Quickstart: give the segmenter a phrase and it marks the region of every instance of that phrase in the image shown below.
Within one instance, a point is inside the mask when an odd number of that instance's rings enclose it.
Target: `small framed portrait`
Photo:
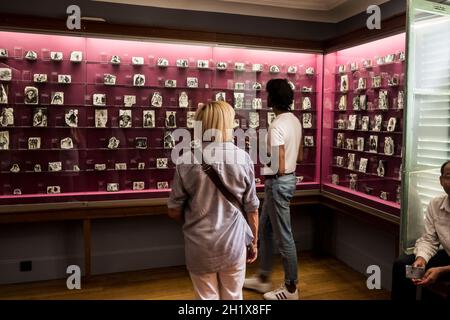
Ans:
[[[47,74],[33,74],[33,81],[36,83],[44,83],[48,81],[48,77]]]
[[[304,113],[302,116],[302,120],[303,128],[312,128],[313,124],[312,123],[312,114],[310,113]]]
[[[367,97],[364,93],[363,95],[359,95],[358,97],[360,110],[367,110]]]
[[[20,166],[17,164],[15,163],[11,166],[10,171],[10,172],[15,173],[21,172],[20,171]]]
[[[355,160],[356,158],[354,153],[348,153],[348,162],[347,169],[351,170],[355,170]]]
[[[103,128],[107,127],[108,117],[108,110],[106,109],[96,109],[95,112],[95,127],[99,128]]]
[[[343,134],[345,133],[337,133],[336,142],[336,148],[343,148],[345,135]]]
[[[342,95],[339,100],[338,106],[338,110],[341,111],[345,111],[347,108],[347,95]]]
[[[82,51],[72,51],[70,57],[70,61],[73,62],[77,63],[81,62],[83,58],[83,54]]]
[[[9,132],[7,131],[0,131],[0,150],[9,150],[9,143],[10,141],[9,136]]]
[[[53,61],[62,61],[63,59],[63,53],[61,52],[56,52],[52,51],[51,53],[50,51],[50,59]]]
[[[71,75],[62,74],[58,74],[58,83],[63,84],[70,84],[72,80],[71,77]]]
[[[381,90],[379,91],[378,104],[378,108],[381,110],[388,110],[389,106],[388,99],[388,91],[386,90]]]
[[[8,102],[8,87],[3,85],[4,84],[0,83],[0,104],[7,104]]]
[[[188,111],[187,114],[187,120],[186,124],[187,128],[194,128],[195,124],[195,116],[196,112],[192,111]]]
[[[40,164],[35,164],[33,170],[35,172],[42,172],[42,168]]]
[[[63,105],[64,103],[64,92],[52,92],[51,95],[51,104],[54,105]]]
[[[262,84],[259,82],[254,82],[252,85],[252,89],[257,91],[262,90]]]
[[[117,183],[108,183],[107,186],[107,192],[118,192],[119,190],[119,184]]]
[[[31,86],[26,86],[24,90],[24,103],[27,104],[38,104],[38,88]]]
[[[166,113],[165,124],[166,128],[175,128],[177,127],[176,122],[176,112],[174,111],[166,111]]]
[[[0,68],[0,81],[11,81],[12,79],[12,70],[9,68]]]
[[[119,111],[119,127],[122,128],[131,128],[132,126],[132,114],[131,110],[127,109],[122,109],[120,110]]]
[[[361,110],[360,107],[359,98],[360,97],[356,96],[354,98],[353,96],[353,101],[352,106],[353,104],[353,110],[356,111]]]
[[[208,69],[209,67],[209,61],[207,60],[198,60],[197,63],[197,68],[200,69]]]
[[[13,190],[13,195],[22,195],[22,193],[21,189],[16,188],[16,189]]]
[[[234,95],[234,108],[237,109],[243,109],[245,101],[244,103],[245,94],[242,92],[235,92]]]
[[[168,182],[164,181],[162,182],[157,182],[157,189],[169,189],[169,185]]]
[[[338,119],[337,122],[337,129],[340,130],[345,130],[345,125],[346,123],[344,119]]]
[[[365,141],[364,137],[357,137],[357,151],[363,152],[364,150]]]
[[[4,48],[0,48],[0,58],[8,58],[8,50]]]
[[[380,88],[381,86],[381,76],[376,76],[372,77],[372,88]]]
[[[116,55],[112,55],[110,61],[111,64],[115,65],[119,65],[121,63],[121,59],[120,56]]]
[[[135,147],[138,149],[147,149],[147,137],[136,137],[135,140]]]
[[[156,161],[156,167],[159,169],[167,169],[168,167],[168,158],[157,158]]]
[[[360,158],[359,167],[359,171],[365,173],[367,172],[368,159],[366,158]]]
[[[120,144],[120,140],[115,137],[111,137],[108,142],[108,149],[118,149],[118,148]]]
[[[375,115],[374,118],[374,122],[372,130],[378,132],[382,130],[382,124],[383,120],[382,115]]]
[[[253,98],[252,101],[252,109],[262,109],[262,98]]]
[[[364,59],[362,63],[364,68],[368,69],[372,67],[372,60],[370,59]]]
[[[390,132],[394,132],[396,127],[397,119],[395,117],[391,117],[388,122],[387,127],[387,131]]]
[[[2,127],[13,126],[14,124],[14,109],[9,107],[5,107],[1,109],[0,116],[0,126]]]
[[[303,182],[304,178],[303,176],[297,176],[296,179],[296,184],[299,184]]]
[[[252,64],[252,71],[255,72],[262,72],[263,70],[263,64],[255,63],[257,64]]]
[[[314,136],[305,136],[304,139],[304,143],[305,147],[313,147],[314,145]]]
[[[29,137],[28,140],[28,148],[29,150],[33,150],[40,149],[41,147],[41,137]]]
[[[32,61],[37,60],[38,55],[36,54],[38,53],[32,50],[28,50],[30,51],[26,51],[25,55],[25,59],[27,60],[31,60]]]
[[[243,82],[235,82],[234,85],[234,89],[237,90],[244,90],[245,88],[245,83]]]
[[[33,127],[47,127],[48,118],[47,111],[47,110],[48,109],[39,107],[40,108],[35,108],[33,111]]]
[[[74,147],[73,141],[70,137],[66,137],[66,138],[61,139],[60,144],[61,149],[73,149]]]
[[[115,170],[127,170],[127,163],[115,163]]]
[[[352,114],[350,115],[349,116],[348,125],[347,129],[350,130],[354,130],[356,129],[357,115],[353,114]]]
[[[385,57],[376,57],[376,63],[377,65],[381,65],[385,64]]]
[[[380,194],[380,198],[385,201],[388,201],[389,197],[389,193],[385,191],[381,191]]]
[[[366,88],[366,79],[361,77],[361,78],[358,79],[357,89],[360,90],[365,90]]]
[[[358,69],[358,63],[356,62],[352,62],[350,65],[350,71],[353,72],[357,71]]]
[[[349,188],[354,191],[357,191],[357,184],[358,178],[357,174],[351,174],[349,175],[350,177],[349,184]]]
[[[94,93],[93,96],[93,105],[96,106],[105,106],[106,104],[106,94]]]
[[[341,156],[337,156],[336,159],[336,165],[339,167],[343,167],[344,165],[344,158]]]
[[[235,62],[234,70],[237,71],[245,71],[245,64],[241,62]]]
[[[354,139],[352,138],[347,138],[345,141],[345,148],[348,150],[353,150],[354,148]]]
[[[65,123],[70,127],[77,127],[78,125],[78,109],[70,109],[65,112]]]
[[[345,73],[346,71],[346,66],[345,64],[343,65],[339,65],[338,68],[338,73],[341,74]]]
[[[133,184],[133,190],[137,191],[140,190],[144,190],[145,188],[145,182],[143,181],[134,181]]]
[[[395,54],[389,54],[387,55],[386,56],[384,61],[387,65],[387,63],[391,63],[394,62],[395,58]]]
[[[399,90],[401,91],[398,92],[397,99],[397,108],[399,109],[403,109],[404,107],[404,91]]]
[[[343,92],[347,92],[349,89],[348,75],[345,74],[340,77],[340,91]]]
[[[302,110],[311,110],[312,106],[310,97],[303,97],[302,100]]]
[[[160,67],[167,67],[169,66],[169,62],[168,59],[164,58],[158,58],[157,62],[157,66]]]
[[[311,76],[315,74],[315,70],[314,67],[307,67],[305,71],[305,74]]]
[[[175,147],[175,140],[173,136],[172,132],[166,132],[164,136],[164,148],[167,149],[171,149]]]
[[[137,57],[132,57],[131,61],[133,66],[134,65],[137,66],[144,65],[144,59],[143,57],[139,57],[135,56]]]
[[[59,162],[49,162],[48,165],[48,171],[53,172],[63,171],[62,170],[62,162],[58,161]]]
[[[386,161],[384,160],[380,160],[378,161],[377,170],[377,176],[382,177],[386,176],[385,175],[386,169]]]
[[[175,88],[177,84],[177,81],[172,79],[167,79],[169,80],[165,80],[165,87],[168,88]]]
[[[219,70],[226,70],[227,68],[227,63],[225,62],[217,62],[216,65],[216,69]]]
[[[127,107],[131,107],[135,105],[136,105],[136,96],[134,95],[124,95],[124,106]]]
[[[187,77],[186,84],[187,82],[187,87],[190,88],[198,88],[198,78],[194,77]]]
[[[112,74],[104,74],[104,84],[107,85],[115,85],[116,83],[116,76]]]
[[[155,126],[155,111],[153,110],[144,110],[143,113],[143,127],[146,128],[154,128]]]
[[[217,94],[216,92],[215,99],[217,101],[226,101],[226,93],[224,92],[218,92]]]
[[[141,74],[134,74],[133,77],[133,86],[138,86],[136,87],[144,86],[145,84],[145,75]]]
[[[187,59],[177,59],[176,62],[176,66],[179,68],[188,68],[189,66],[189,60]]]
[[[158,92],[154,92],[151,99],[151,106],[161,108],[163,104],[163,99],[162,95]]]
[[[331,183],[335,185],[339,185],[339,175],[335,174],[332,174],[331,177]]]
[[[376,135],[370,135],[369,140],[369,152],[373,153],[377,153],[378,151],[378,136]]]
[[[361,123],[361,130],[364,131],[368,131],[369,129],[369,125],[370,121],[369,116],[362,116]]]
[[[269,68],[269,72],[273,74],[276,74],[280,72],[280,68],[276,65],[271,65]]]
[[[144,170],[145,168],[145,162],[139,162],[138,165],[137,169],[140,170]]]
[[[80,170],[80,167],[76,164],[74,164],[72,170],[72,171],[77,172],[81,171]]]
[[[183,91],[179,94],[178,103],[180,108],[185,108],[189,107],[189,101],[188,94],[184,91]]]
[[[399,61],[404,61],[406,60],[406,56],[404,51],[400,51],[402,52],[399,52],[398,57]]]
[[[296,74],[298,69],[297,66],[288,66],[287,73],[290,74]]]
[[[273,112],[268,112],[267,115],[267,122],[269,126],[270,126],[275,119],[276,118],[276,114]]]
[[[59,186],[47,186],[47,194],[60,194],[61,192],[61,187]]]
[[[393,155],[394,153],[394,141],[392,137],[385,137],[384,144],[384,153],[387,155]]]
[[[259,126],[259,113],[257,112],[250,112],[249,115],[249,127],[252,128],[258,128]]]

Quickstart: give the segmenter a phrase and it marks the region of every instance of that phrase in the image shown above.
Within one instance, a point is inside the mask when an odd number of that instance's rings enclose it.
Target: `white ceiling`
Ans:
[[[156,7],[175,9],[225,13],[246,15],[277,18],[334,23],[339,22],[359,13],[365,12],[368,6],[373,4],[377,5],[390,1],[388,0],[92,0],[96,1]]]

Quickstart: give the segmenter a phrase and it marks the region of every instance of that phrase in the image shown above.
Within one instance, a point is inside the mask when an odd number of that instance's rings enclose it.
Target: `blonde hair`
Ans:
[[[233,108],[227,103],[223,101],[215,101],[205,104],[199,104],[199,107],[196,112],[195,117],[195,121],[202,121],[202,134],[206,131],[211,129],[215,129],[218,135],[215,137],[216,141],[221,142],[227,142],[233,140],[233,132],[235,112]]]

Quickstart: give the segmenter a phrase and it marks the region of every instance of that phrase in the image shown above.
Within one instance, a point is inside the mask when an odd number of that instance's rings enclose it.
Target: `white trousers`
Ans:
[[[197,274],[190,272],[190,275],[194,288],[196,299],[201,300],[242,300],[243,298],[242,291],[245,278],[246,268],[246,250],[244,250],[238,262],[232,266],[215,273]]]

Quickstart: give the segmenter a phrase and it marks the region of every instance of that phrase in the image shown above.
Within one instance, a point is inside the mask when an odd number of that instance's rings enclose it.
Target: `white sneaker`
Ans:
[[[275,290],[268,292],[264,294],[264,299],[267,300],[298,300],[299,298],[298,293],[298,289],[293,293],[289,292],[283,284],[281,287]]]
[[[268,282],[265,283],[260,280],[259,276],[255,275],[253,276],[245,279],[244,284],[244,288],[254,290],[260,293],[265,293],[271,290],[271,284],[272,283]]]

